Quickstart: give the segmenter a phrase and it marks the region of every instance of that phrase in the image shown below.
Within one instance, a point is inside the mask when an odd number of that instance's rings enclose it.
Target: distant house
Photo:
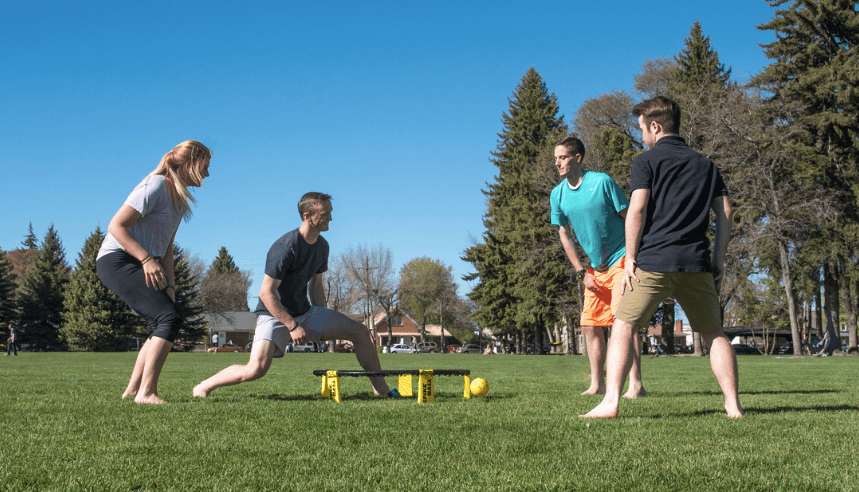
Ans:
[[[229,311],[220,313],[204,313],[209,326],[209,335],[205,346],[210,346],[212,334],[217,333],[219,337],[219,344],[224,344],[231,341],[236,345],[243,346],[252,341],[254,336],[257,317],[255,313],[247,311]]]
[[[390,344],[411,344],[413,337],[417,342],[421,341],[418,323],[398,310],[388,320],[385,312],[377,313],[373,320],[373,325],[376,336],[374,340],[377,346],[388,346],[388,330],[389,320],[392,334]],[[435,342],[441,347],[442,328],[438,325],[427,325],[425,341]],[[449,331],[444,330],[445,345],[460,343]],[[352,317],[363,324],[363,316],[357,315]]]

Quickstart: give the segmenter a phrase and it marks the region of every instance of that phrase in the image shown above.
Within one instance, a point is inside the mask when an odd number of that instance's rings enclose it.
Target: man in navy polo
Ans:
[[[700,333],[710,350],[710,364],[725,398],[725,409],[729,417],[738,418],[745,416],[738,398],[738,380],[736,359],[732,348],[722,329],[718,292],[724,273],[726,249],[730,238],[731,208],[727,189],[717,168],[707,157],[693,150],[679,137],[680,109],[676,102],[659,95],[636,105],[632,114],[638,116],[644,142],[650,149],[635,158],[632,165],[631,196],[625,224],[626,260],[623,278],[624,291],[612,329],[613,342],[608,345],[606,391],[603,401],[583,417],[594,418],[617,417],[621,390],[632,361],[630,341],[637,327],[646,326],[659,304],[666,298],[675,298],[689,318],[692,329]],[[707,233],[711,209],[716,215],[715,242],[711,255]]]

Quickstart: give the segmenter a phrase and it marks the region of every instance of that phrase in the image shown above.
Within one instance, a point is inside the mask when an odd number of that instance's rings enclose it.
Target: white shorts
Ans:
[[[287,347],[292,341],[290,333],[286,326],[273,316],[261,314],[258,317],[253,341],[255,345],[258,341],[266,340],[272,341],[276,346],[273,358],[283,357]],[[294,318],[298,324],[304,328],[308,340],[319,341],[329,317],[333,311],[325,307],[312,306],[310,310],[303,314]]]

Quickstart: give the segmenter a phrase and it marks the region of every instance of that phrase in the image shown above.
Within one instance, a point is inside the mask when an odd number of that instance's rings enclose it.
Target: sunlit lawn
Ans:
[[[414,399],[393,400],[370,398],[370,385],[366,379],[343,378],[343,403],[320,398],[320,379],[311,375],[314,369],[360,369],[351,354],[286,354],[262,380],[217,390],[205,401],[190,397],[192,386],[230,364],[246,362],[247,354],[171,353],[161,378],[160,393],[169,403],[162,406],[139,406],[119,399],[137,354],[28,353],[0,359],[0,490],[642,490],[859,490],[859,359],[851,357],[780,359],[761,356],[739,356],[741,400],[749,415],[740,421],[728,419],[707,358],[677,357],[642,360],[647,397],[622,403],[620,418],[604,421],[577,418],[598,403],[599,397],[578,395],[588,384],[586,357],[455,354],[383,354],[384,369],[467,369],[491,383],[488,397],[463,400],[461,377],[436,377],[436,403],[418,405]]]

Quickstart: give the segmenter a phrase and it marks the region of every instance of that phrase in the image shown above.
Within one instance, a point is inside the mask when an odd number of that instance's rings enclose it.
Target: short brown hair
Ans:
[[[663,96],[657,96],[639,103],[633,107],[632,114],[637,117],[644,116],[644,123],[647,125],[654,121],[662,126],[664,132],[672,134],[678,134],[680,127],[681,111],[679,106],[675,101]]]
[[[578,154],[582,156],[582,159],[584,159],[585,153],[585,147],[583,143],[580,139],[576,137],[571,135],[571,136],[562,137],[556,141],[555,146],[563,146],[567,148],[573,155]]]
[[[313,192],[309,192],[302,196],[302,197],[298,203],[298,209],[301,217],[303,218],[304,213],[310,212],[314,205],[319,204],[323,204],[327,201],[330,202],[331,196],[325,193]]]

